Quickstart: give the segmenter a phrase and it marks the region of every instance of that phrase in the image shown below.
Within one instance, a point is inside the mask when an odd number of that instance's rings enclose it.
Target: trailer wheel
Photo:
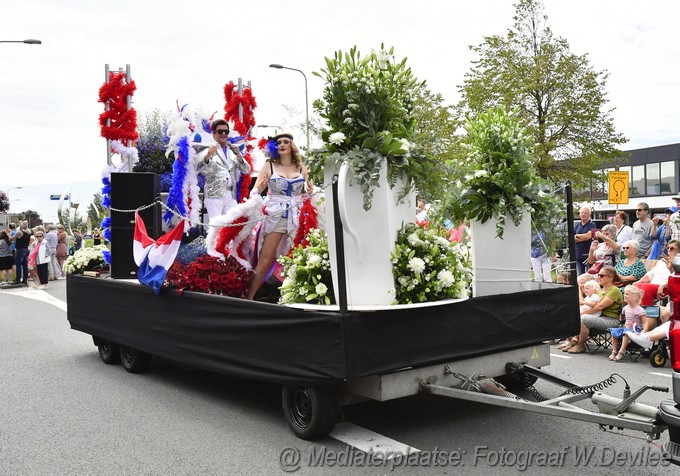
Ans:
[[[142,373],[146,371],[150,365],[152,356],[150,354],[125,346],[119,346],[119,351],[120,359],[125,370],[131,373]]]
[[[105,339],[97,338],[97,344],[99,355],[102,361],[107,364],[116,364],[120,362],[120,356],[119,349],[117,345]]]
[[[301,439],[312,439],[325,436],[331,432],[340,418],[340,405],[339,394],[335,389],[314,387],[284,386],[282,393],[282,403],[285,417],[291,429]]]
[[[667,361],[667,357],[662,349],[656,349],[650,354],[649,358],[650,364],[654,367],[664,367]]]

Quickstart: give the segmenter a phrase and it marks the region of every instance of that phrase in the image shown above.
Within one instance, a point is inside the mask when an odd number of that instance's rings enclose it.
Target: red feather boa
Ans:
[[[236,93],[234,83],[231,81],[224,86],[225,104],[225,119],[233,122],[235,131],[242,135],[246,135],[249,131],[256,123],[253,110],[258,106],[250,88],[244,88],[240,96]],[[239,106],[242,106],[243,117],[242,121],[239,117]]]
[[[109,72],[109,82],[102,85],[99,91],[99,97],[98,101],[104,104],[108,104],[108,110],[100,114],[99,119],[101,130],[101,136],[109,140],[117,140],[123,143],[129,140],[134,141],[138,139],[137,124],[137,114],[134,108],[127,109],[127,95],[132,96],[136,89],[136,85],[134,81],[126,82],[125,73],[121,72]]]
[[[293,244],[293,248],[300,246],[306,247],[310,244],[307,239],[307,235],[311,229],[318,228],[318,213],[316,207],[311,203],[311,198],[307,198],[303,203],[299,213],[299,225]]]
[[[243,229],[244,225],[249,219],[246,217],[242,216],[234,220],[233,224],[242,224],[239,226],[230,226],[222,228],[219,233],[217,239],[215,247],[216,250],[225,256],[229,256],[229,250],[227,246],[239,233]]]

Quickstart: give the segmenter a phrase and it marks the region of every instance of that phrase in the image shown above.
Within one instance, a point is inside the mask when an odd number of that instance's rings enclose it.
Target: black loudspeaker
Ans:
[[[158,175],[153,173],[111,173],[111,278],[136,278],[137,267],[134,261],[133,252],[134,223],[135,217],[133,212],[122,212],[114,210],[133,210],[150,204],[156,201],[160,195],[160,180]],[[160,236],[161,226],[161,206],[157,205],[139,211],[140,216],[144,222],[149,236],[155,239]]]

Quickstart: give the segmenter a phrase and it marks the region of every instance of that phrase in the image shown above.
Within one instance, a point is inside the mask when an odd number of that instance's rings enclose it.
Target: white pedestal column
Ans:
[[[358,185],[349,186],[353,174],[346,164],[339,169],[338,202],[343,229],[347,296],[348,306],[371,305],[389,305],[395,298],[390,254],[394,247],[397,233],[403,223],[411,223],[415,221],[415,194],[411,193],[401,203],[397,203],[397,196],[404,185],[398,182],[394,189],[390,189],[386,179],[386,164],[381,169],[379,185],[374,192],[371,209],[366,212],[363,208],[363,193]],[[328,237],[334,290],[336,297],[338,292],[337,263],[335,244],[335,228],[333,216],[333,199],[330,185],[326,192],[326,230]],[[331,184],[335,170],[327,167],[325,171],[324,183]]]
[[[519,226],[515,225],[510,218],[506,218],[503,240],[496,237],[496,220],[492,219],[484,223],[477,221],[471,221],[471,241],[472,263],[474,275],[473,284],[473,297],[519,292],[531,289],[530,248],[531,239],[530,232],[531,215],[527,212]]]

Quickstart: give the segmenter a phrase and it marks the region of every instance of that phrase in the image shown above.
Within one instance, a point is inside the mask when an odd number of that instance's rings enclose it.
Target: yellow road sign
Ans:
[[[608,198],[609,204],[629,204],[629,172],[625,171],[609,171],[609,187]]]

